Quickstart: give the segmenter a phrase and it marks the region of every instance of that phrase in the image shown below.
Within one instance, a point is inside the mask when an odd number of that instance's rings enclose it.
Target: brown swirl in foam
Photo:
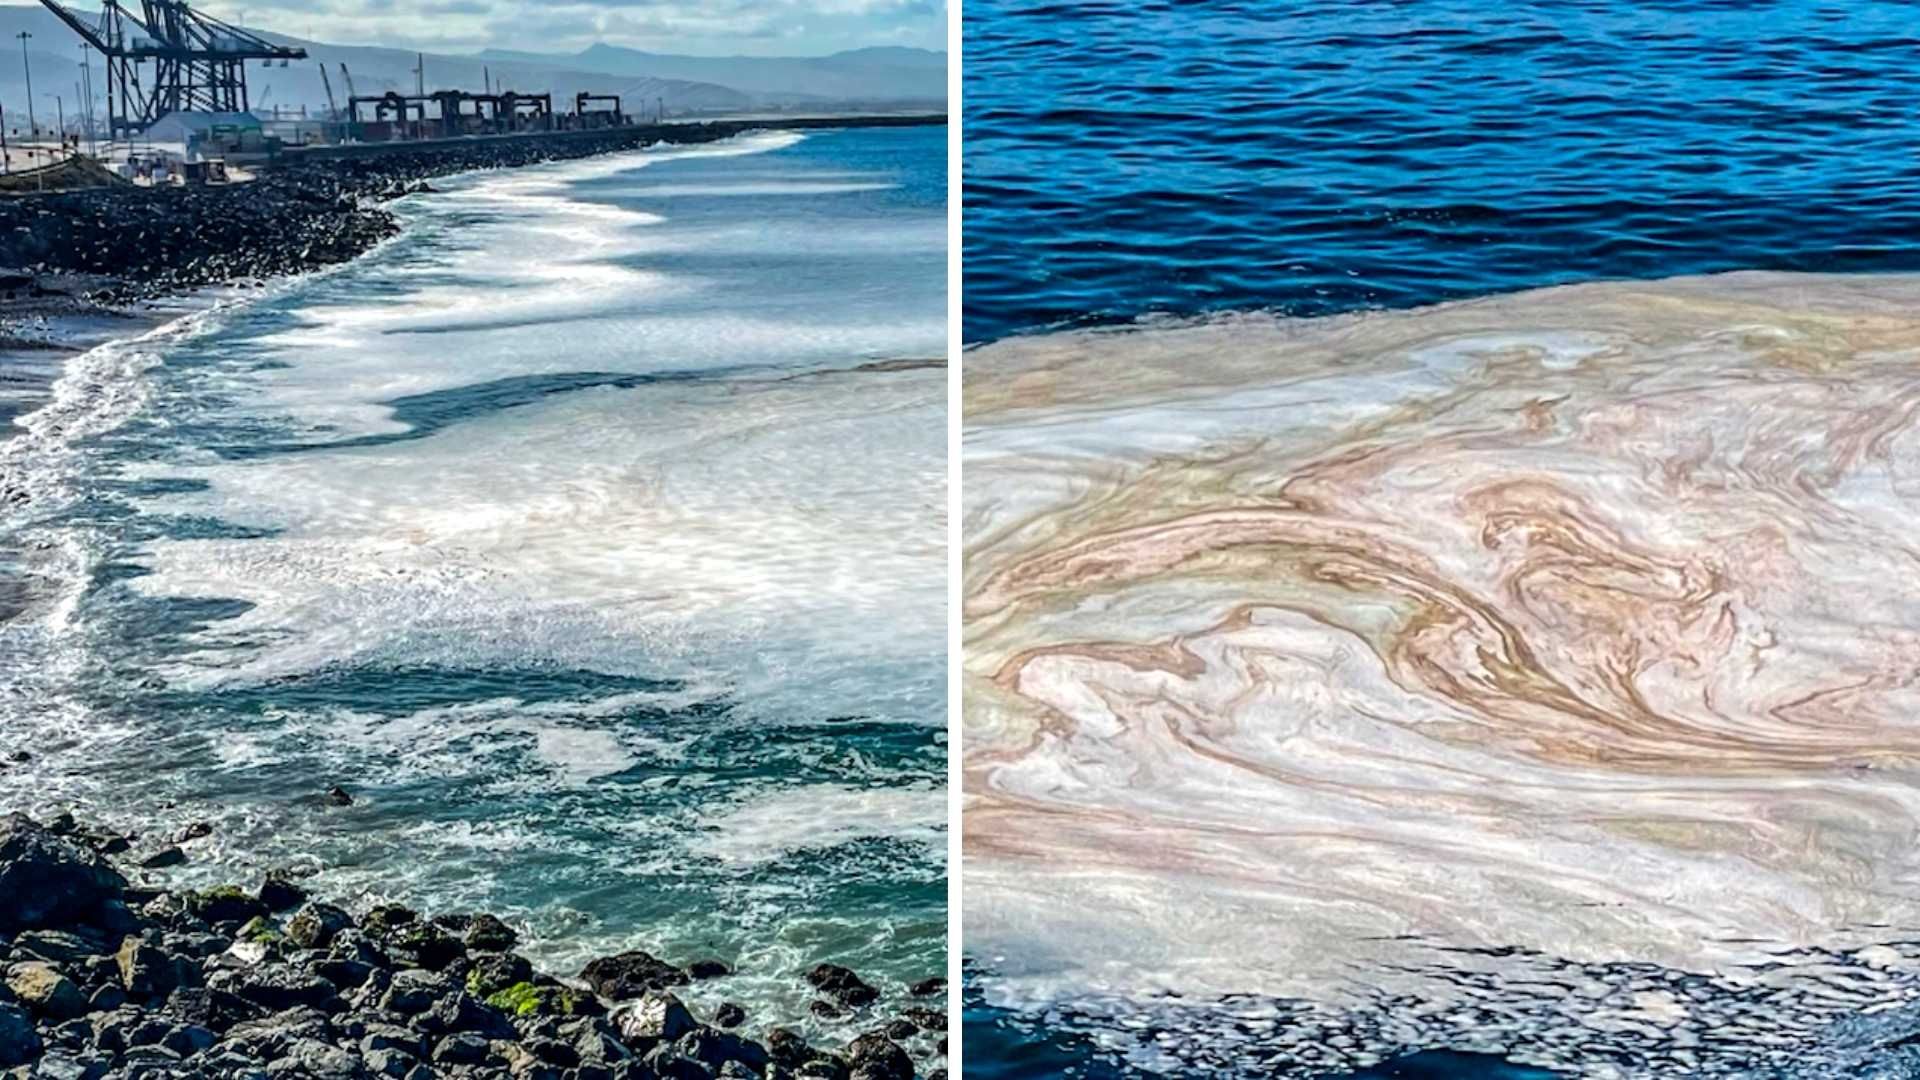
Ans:
[[[968,890],[969,925],[994,942],[1072,923],[1063,907],[1131,904],[1139,936],[1083,963],[1114,981],[1304,991],[1391,954],[1353,941],[1357,927],[1576,956],[1714,967],[1752,958],[1745,941],[1834,944],[1865,923],[1918,926],[1920,799],[1920,545],[1907,534],[1920,515],[1920,281],[1739,275],[1702,281],[1574,287],[1424,311],[1298,323],[1242,317],[1193,326],[1065,334],[983,348],[966,356],[966,852],[984,884]],[[1172,896],[1231,896],[1242,927],[1191,926]],[[1277,940],[1306,951],[1282,973],[1258,954]],[[1154,968],[1183,948],[1201,956],[1174,973]]]

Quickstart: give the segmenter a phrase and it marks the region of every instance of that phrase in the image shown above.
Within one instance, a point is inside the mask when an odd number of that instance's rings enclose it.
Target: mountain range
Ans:
[[[652,53],[599,43],[577,54],[551,54],[493,49],[478,54],[484,59],[625,77],[645,76],[721,85],[774,102],[799,102],[811,100],[906,101],[944,101],[946,89],[946,54],[906,47],[868,47],[821,57],[702,57]]]
[[[901,47],[862,48],[820,57],[709,57],[651,53],[603,43],[572,55],[493,49],[470,55],[426,54],[395,48],[332,45],[251,28],[273,41],[305,47],[311,58],[281,66],[250,66],[248,74],[255,111],[322,114],[329,108],[328,80],[336,103],[344,105],[348,90],[340,68],[345,63],[356,94],[373,95],[395,90],[410,94],[423,80],[428,90],[447,88],[555,94],[555,109],[570,109],[572,96],[581,92],[621,95],[630,114],[647,115],[659,110],[671,116],[717,115],[747,111],[834,108],[945,108],[946,56],[943,52]],[[80,39],[41,5],[0,5],[0,41],[13,41],[23,30],[29,33],[26,61],[31,64],[36,120],[49,127],[59,113],[76,116],[82,81]],[[0,101],[9,131],[25,128],[26,82],[23,60],[0,50]],[[90,60],[96,111],[104,113],[104,67],[97,53]]]

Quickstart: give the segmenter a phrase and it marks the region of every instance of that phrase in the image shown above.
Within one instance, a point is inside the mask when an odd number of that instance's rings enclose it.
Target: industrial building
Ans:
[[[56,0],[40,2],[105,60],[105,146],[99,156],[115,160],[178,157],[181,163],[204,160],[262,161],[291,148],[358,143],[378,143],[600,129],[630,123],[619,97],[581,93],[558,109],[551,93],[525,93],[493,86],[429,89],[424,83],[411,94],[390,90],[375,94],[359,94],[346,64],[339,65],[339,96],[332,72],[319,66],[331,107],[324,115],[261,116],[254,110],[247,66],[282,67],[308,61],[306,49],[278,43],[192,8],[186,0],[106,0],[98,15],[84,14]],[[86,115],[99,115],[89,99]]]

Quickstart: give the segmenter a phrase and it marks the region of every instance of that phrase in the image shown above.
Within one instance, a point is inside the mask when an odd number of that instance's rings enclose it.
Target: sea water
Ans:
[[[315,893],[356,902],[393,899],[431,911],[494,910],[521,922],[533,958],[566,975],[592,955],[640,947],[677,962],[715,955],[740,972],[696,993],[743,1001],[761,1026],[804,1014],[806,965],[832,959],[894,986],[944,969],[945,261],[944,135],[931,129],[750,134],[728,141],[463,176],[392,204],[405,232],[351,265],[216,301],[199,314],[77,357],[0,455],[19,500],[4,512],[6,572],[26,602],[0,629],[0,746],[33,755],[5,775],[7,809],[74,812],[157,840],[193,820],[215,826],[169,882],[252,882],[272,865],[308,870]],[[335,784],[353,793],[353,807],[325,808],[317,796]]]
[[[1915,49],[1910,6],[1891,0],[1749,4],[1720,0],[1476,3],[1472,0],[1044,2],[987,0],[966,5],[965,338],[979,342],[1050,325],[1127,321],[1142,313],[1261,309],[1303,315],[1428,303],[1599,277],[1659,277],[1743,268],[1838,272],[1920,268],[1920,160],[1911,153],[1920,113],[1906,80]]]

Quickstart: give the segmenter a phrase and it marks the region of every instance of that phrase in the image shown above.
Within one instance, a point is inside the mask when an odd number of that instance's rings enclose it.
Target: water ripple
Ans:
[[[1262,308],[1298,315],[1410,305],[1594,278],[1647,278],[1745,268],[1856,272],[1920,268],[1920,103],[1910,81],[1920,50],[1909,5],[1893,2],[1744,4],[1708,0],[1537,2],[1490,6],[1463,0],[1279,3],[1048,3],[984,0],[966,4],[965,337],[976,342],[1049,325],[1126,321],[1143,313]]]

